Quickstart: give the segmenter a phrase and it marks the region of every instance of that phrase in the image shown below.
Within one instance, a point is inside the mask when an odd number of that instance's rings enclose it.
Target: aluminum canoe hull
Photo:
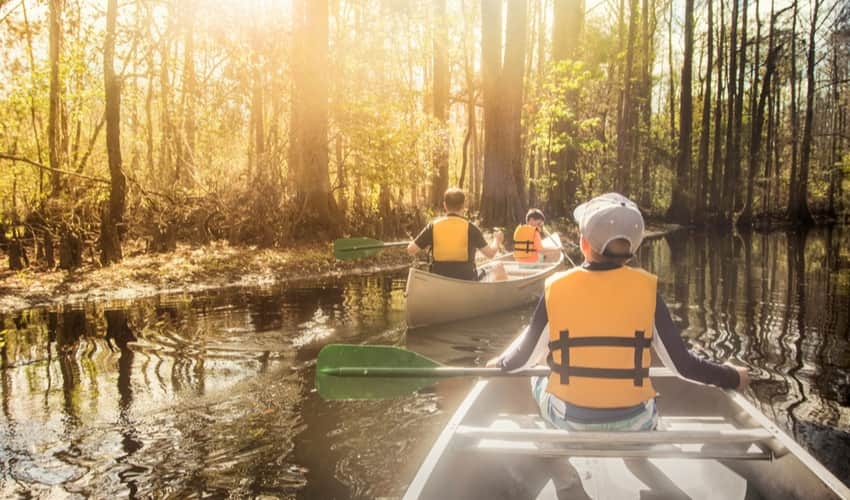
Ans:
[[[656,498],[729,499],[819,499],[850,498],[850,490],[821,464],[740,394],[692,383],[669,376],[652,380],[660,395],[657,399],[662,428],[683,433],[728,435],[733,433],[768,434],[763,441],[751,443],[707,442],[700,444],[618,445],[610,441],[571,446],[530,440],[499,438],[514,433],[537,435],[545,426],[530,395],[529,379],[492,379],[478,381],[436,440],[406,492],[404,500],[457,498],[470,499],[546,499],[553,498],[634,499]]]
[[[456,321],[508,310],[537,301],[543,292],[545,280],[554,273],[563,269],[564,258],[562,254],[558,260],[545,266],[532,267],[518,266],[509,255],[498,260],[508,266],[510,280],[491,282],[474,282],[449,278],[414,268],[410,268],[406,288],[406,318],[409,329]]]

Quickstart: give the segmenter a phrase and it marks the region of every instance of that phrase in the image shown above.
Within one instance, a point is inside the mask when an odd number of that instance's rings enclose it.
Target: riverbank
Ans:
[[[414,260],[399,248],[386,249],[367,259],[342,261],[333,258],[332,244],[309,244],[302,247],[281,249],[265,249],[249,246],[233,246],[223,242],[214,242],[207,245],[180,245],[174,252],[159,254],[144,253],[140,245],[128,245],[127,257],[120,263],[107,267],[101,267],[88,260],[83,267],[74,271],[27,269],[20,271],[0,270],[0,314],[36,307],[51,307],[109,300],[129,300],[163,294],[190,293],[223,288],[275,286],[304,281],[406,269]],[[646,239],[657,238],[676,229],[673,225],[647,227]]]
[[[63,305],[106,300],[127,300],[163,294],[189,293],[221,288],[271,286],[300,281],[404,269],[410,266],[412,259],[401,249],[387,249],[368,259],[349,261],[335,260],[330,244],[311,244],[303,247],[282,249],[264,249],[248,246],[232,246],[222,241],[201,246],[179,245],[176,251],[162,254],[132,253],[120,263],[104,268],[88,262],[76,271],[46,270],[0,271],[0,312],[6,313],[34,307]]]

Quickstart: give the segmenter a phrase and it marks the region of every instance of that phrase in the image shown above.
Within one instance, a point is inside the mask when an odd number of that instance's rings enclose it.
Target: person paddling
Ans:
[[[431,262],[430,271],[436,274],[458,279],[475,281],[483,279],[483,274],[476,269],[475,260],[476,250],[489,258],[494,258],[505,236],[498,229],[494,234],[492,244],[488,245],[480,229],[461,215],[464,208],[465,198],[464,192],[457,188],[449,188],[444,195],[444,207],[446,214],[431,221],[407,247],[407,253],[414,255],[423,249],[430,247]],[[498,280],[504,272],[503,268],[499,267],[493,271]]]
[[[658,421],[655,399],[656,393],[649,378],[650,347],[654,348],[664,365],[683,378],[730,389],[743,389],[748,383],[748,371],[744,368],[721,365],[699,358],[687,349],[678,328],[674,326],[668,308],[657,291],[657,277],[643,270],[625,265],[635,253],[643,238],[644,220],[636,204],[619,193],[607,193],[581,205],[573,212],[581,234],[580,246],[585,257],[583,265],[554,275],[547,280],[544,294],[537,306],[529,327],[499,356],[487,362],[488,367],[498,366],[504,371],[513,371],[533,366],[545,359],[551,370],[549,376],[532,378],[532,392],[543,418],[554,427],[568,430],[635,431],[656,429]]]
[[[541,234],[545,219],[542,211],[533,207],[526,213],[525,223],[518,226],[515,230],[513,236],[513,249],[514,261],[522,263],[535,263],[539,262],[543,249]]]

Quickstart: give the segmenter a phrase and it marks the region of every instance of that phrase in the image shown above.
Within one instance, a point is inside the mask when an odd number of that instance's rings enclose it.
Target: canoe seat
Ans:
[[[704,444],[735,443],[752,443],[774,438],[772,433],[762,428],[731,430],[672,430],[629,432],[597,432],[589,431],[575,432],[553,429],[497,429],[461,425],[455,432],[460,436],[476,439],[493,439],[503,441],[524,441],[572,444],[598,444],[602,443],[615,445],[626,444],[681,444],[700,443]]]
[[[547,457],[607,457],[630,458],[666,458],[771,460],[774,456],[767,448],[757,445],[776,437],[765,428],[708,430],[697,429],[689,430],[670,430],[631,432],[597,432],[591,431],[575,432],[553,429],[477,427],[462,425],[455,430],[463,449],[479,452],[510,454],[526,454]]]

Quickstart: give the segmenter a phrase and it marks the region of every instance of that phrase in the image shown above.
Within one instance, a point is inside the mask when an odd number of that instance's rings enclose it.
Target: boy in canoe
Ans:
[[[513,249],[514,261],[522,263],[535,263],[539,262],[543,249],[541,234],[545,219],[542,211],[533,207],[527,212],[525,223],[518,226],[515,230],[513,236]]]
[[[546,234],[544,229],[545,217],[542,211],[536,208],[530,208],[526,215],[526,222],[515,229],[513,236],[513,255],[516,262],[527,264],[557,260],[561,253],[560,240],[556,241],[557,235],[547,235],[546,239],[551,237],[557,248],[545,248],[542,241],[542,236]]]
[[[475,260],[476,250],[490,259],[495,256],[503,240],[502,231],[495,231],[491,246],[487,244],[480,229],[461,215],[464,208],[465,198],[464,192],[457,188],[449,188],[444,195],[444,203],[445,215],[431,221],[407,247],[408,254],[414,255],[423,249],[430,247],[431,259],[430,272],[457,279],[476,281],[482,279],[483,275],[476,269]],[[504,274],[504,268],[500,271],[494,268],[494,274]]]
[[[747,369],[721,365],[699,358],[687,349],[678,328],[674,326],[668,308],[657,291],[657,277],[643,270],[625,265],[635,253],[643,238],[644,221],[636,204],[619,194],[611,193],[590,200],[576,208],[574,216],[581,233],[581,248],[585,258],[583,265],[554,275],[547,280],[544,295],[538,304],[529,327],[499,356],[489,361],[486,366],[512,371],[533,366],[545,359],[551,370],[550,376],[532,379],[532,392],[544,419],[557,428],[579,431],[635,431],[656,429],[658,421],[655,400],[656,393],[649,378],[650,347],[654,348],[664,365],[683,378],[730,389],[747,387],[748,377]]]

